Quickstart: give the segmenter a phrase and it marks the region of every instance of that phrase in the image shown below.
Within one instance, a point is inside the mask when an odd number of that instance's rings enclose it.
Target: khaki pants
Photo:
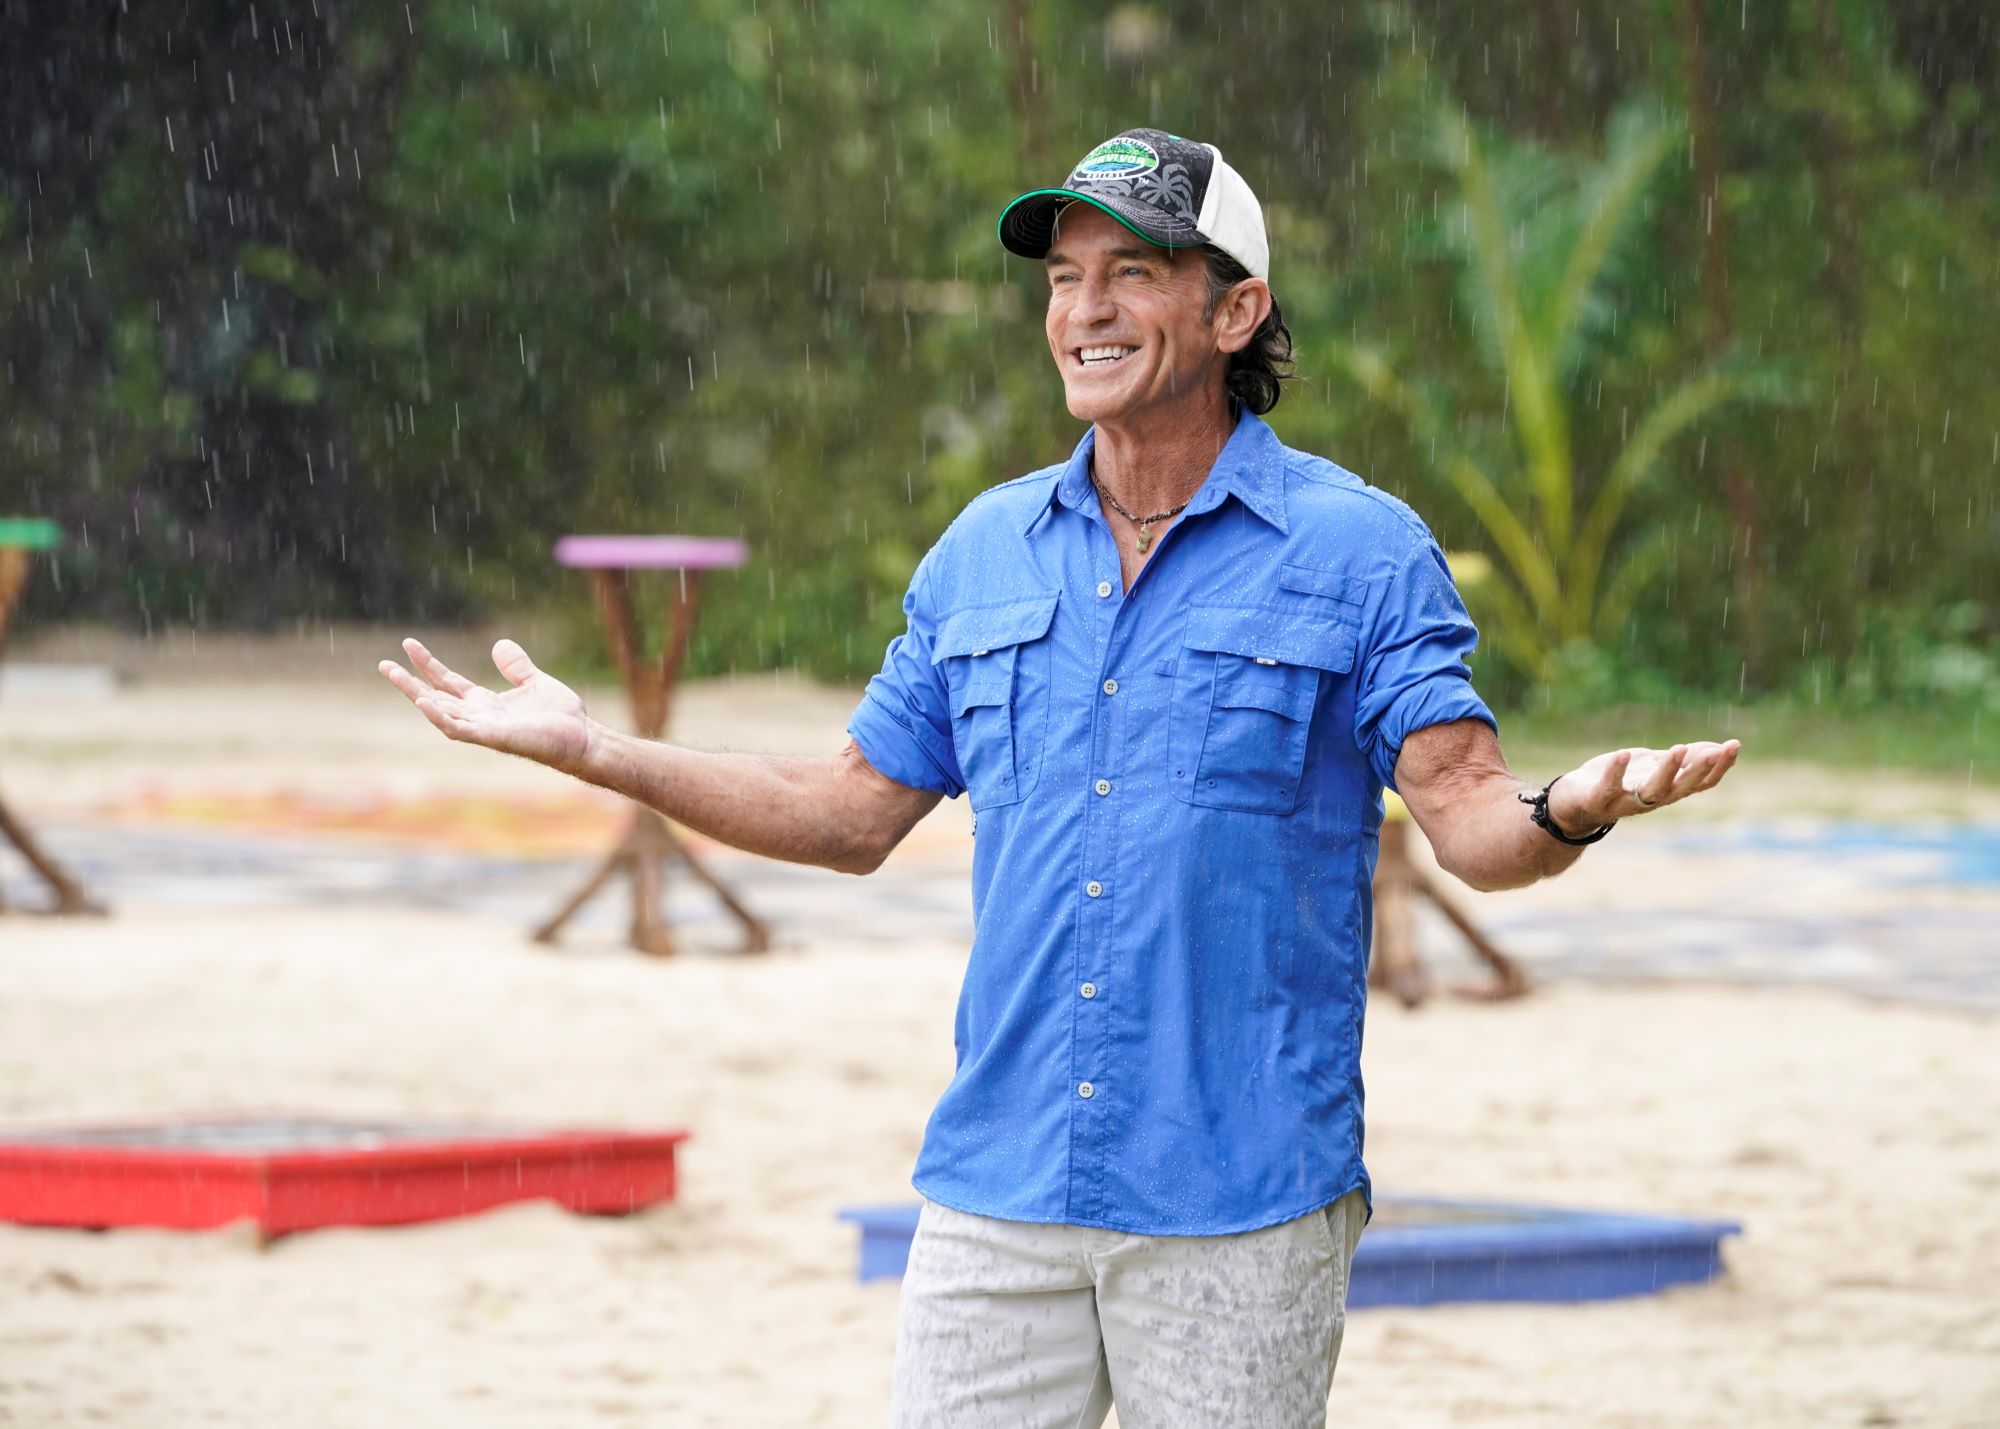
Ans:
[[[1244,1234],[1189,1237],[1154,1236],[997,1220],[924,1204],[902,1289],[892,1419],[898,1429],[1097,1429],[1115,1399],[1122,1429],[1312,1429],[1324,1425],[1330,1385],[1342,1338],[1349,1267],[1365,1213],[1359,1190],[1291,1222]]]

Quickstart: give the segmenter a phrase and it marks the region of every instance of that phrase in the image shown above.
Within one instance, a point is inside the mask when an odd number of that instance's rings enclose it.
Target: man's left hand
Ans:
[[[1612,822],[1657,810],[1714,787],[1735,763],[1742,745],[1735,739],[1723,743],[1701,742],[1674,745],[1669,749],[1627,748],[1600,754],[1561,777],[1549,793],[1549,814],[1562,831],[1578,837]]]

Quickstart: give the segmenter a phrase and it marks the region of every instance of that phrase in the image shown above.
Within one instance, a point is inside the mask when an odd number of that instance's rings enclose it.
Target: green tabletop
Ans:
[[[19,548],[31,550],[45,550],[54,548],[61,543],[61,530],[54,521],[37,518],[0,518],[0,548]]]

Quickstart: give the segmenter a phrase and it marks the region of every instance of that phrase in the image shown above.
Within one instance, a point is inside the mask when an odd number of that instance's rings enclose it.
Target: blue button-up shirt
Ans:
[[[1406,506],[1328,461],[1287,448],[1247,410],[1203,485],[1128,590],[1090,478],[1092,432],[1066,463],[996,487],[974,499],[918,566],[904,604],[908,619],[849,725],[875,769],[909,787],[969,796],[975,817],[974,941],[955,1021],[957,1070],[928,1127],[914,1181],[926,1198],[984,1216],[1151,1234],[1223,1234],[1278,1224],[1366,1186],[1359,1060],[1382,795],[1405,737],[1432,723],[1471,717],[1493,723],[1463,663],[1477,638],[1430,532]]]

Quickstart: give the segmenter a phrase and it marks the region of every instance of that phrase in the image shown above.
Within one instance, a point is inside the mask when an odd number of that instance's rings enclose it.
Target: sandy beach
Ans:
[[[866,885],[810,870],[762,885],[745,861],[722,860],[785,909],[776,953],[742,960],[697,926],[682,957],[650,961],[620,948],[613,909],[555,952],[528,943],[512,910],[482,912],[478,898],[254,898],[200,885],[118,901],[145,871],[107,865],[112,918],[0,920],[0,1121],[13,1125],[247,1109],[689,1130],[678,1201],[629,1218],[588,1219],[532,1204],[424,1228],[306,1233],[260,1249],[249,1229],[94,1233],[0,1227],[0,1424],[42,1425],[863,1426],[884,1423],[897,1309],[894,1283],[857,1284],[843,1206],[911,1199],[907,1178],[931,1104],[951,1072],[951,1012],[964,959],[962,874],[970,851],[963,805],[947,805]],[[1793,981],[1592,979],[1559,971],[1523,1001],[1491,1006],[1444,997],[1413,1013],[1378,998],[1366,1031],[1370,1164],[1380,1189],[1712,1216],[1743,1222],[1718,1283],[1620,1303],[1356,1312],[1335,1386],[1332,1422],[1374,1426],[2000,1425],[2000,1026],[1991,1012]],[[75,640],[42,646],[45,659],[113,657],[138,678],[103,700],[0,705],[0,790],[64,851],[214,833],[273,790],[307,809],[488,799],[582,809],[582,848],[620,817],[535,767],[444,744],[369,672],[379,635],[302,638],[297,662],[250,641],[196,660]],[[1770,909],[1863,895],[1784,852],[1693,851],[1642,824],[1593,850],[1572,880],[1464,903],[1525,939],[1539,915],[1614,921],[1639,889],[1650,909],[1762,896]],[[769,676],[691,687],[675,732],[692,743],[800,751],[835,748],[855,693]],[[2000,818],[1993,794],[1961,785],[1823,778],[1749,754],[1703,819],[1716,829],[1815,811],[1795,795],[1807,788],[1875,817]],[[1912,889],[1962,925],[2000,906],[1992,892]],[[293,821],[282,837],[312,846],[365,844],[365,833]],[[881,909],[845,920],[796,910]]]

